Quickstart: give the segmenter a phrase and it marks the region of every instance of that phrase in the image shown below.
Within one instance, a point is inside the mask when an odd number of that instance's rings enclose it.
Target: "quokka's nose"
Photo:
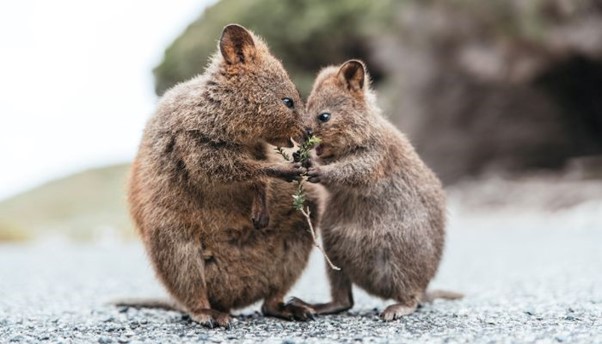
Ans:
[[[305,132],[307,136],[311,136],[313,135],[313,131],[312,129],[308,127],[308,128],[305,129]]]

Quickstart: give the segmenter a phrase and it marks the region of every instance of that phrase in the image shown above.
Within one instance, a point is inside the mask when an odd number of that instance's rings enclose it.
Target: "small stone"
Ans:
[[[15,335],[17,336],[11,337],[10,342],[19,342],[23,340],[24,338],[24,337],[20,335]]]
[[[98,339],[98,343],[101,344],[108,344],[113,342],[113,340],[111,338],[107,337],[101,337]]]

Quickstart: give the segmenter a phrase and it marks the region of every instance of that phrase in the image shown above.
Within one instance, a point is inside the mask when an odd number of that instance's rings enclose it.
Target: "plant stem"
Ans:
[[[300,211],[305,217],[309,226],[309,229],[313,239],[314,246],[316,246],[321,252],[331,269],[335,270],[340,271],[341,269],[332,263],[332,262],[327,255],[323,248],[318,241],[318,238],[311,221],[310,216],[311,213],[309,207],[307,207],[306,210],[302,209],[300,209]]]
[[[330,267],[335,270],[341,270],[339,267],[335,266],[329,258],[318,240],[318,237],[313,227],[310,216],[310,211],[309,206],[304,210],[306,197],[303,184],[307,177],[303,174],[301,180],[297,181],[298,186],[293,198],[293,207],[304,215],[309,226],[309,232],[311,233],[314,245],[319,249]],[[320,139],[315,136],[311,136],[306,141],[301,144],[297,153],[299,156],[299,162],[303,163],[309,159],[311,150],[316,145],[320,143]],[[290,157],[286,153],[281,147],[277,147],[276,150],[286,161],[290,161]]]

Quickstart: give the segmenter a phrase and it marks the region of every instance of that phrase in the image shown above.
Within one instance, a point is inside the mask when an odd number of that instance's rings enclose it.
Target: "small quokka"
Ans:
[[[321,144],[316,148],[317,164],[308,169],[309,182],[322,184],[329,194],[321,221],[324,249],[331,259],[341,270],[327,269],[331,286],[332,302],[312,305],[317,314],[339,313],[353,307],[352,284],[356,284],[371,294],[398,302],[387,307],[381,314],[382,319],[389,321],[414,312],[420,302],[439,297],[451,299],[460,298],[460,294],[440,291],[427,293],[426,289],[437,270],[444,246],[446,209],[444,192],[440,181],[419,157],[405,136],[382,116],[369,85],[369,79],[362,61],[350,60],[339,67],[328,67],[320,71],[307,102],[308,125],[313,134],[321,138]],[[297,299],[293,302],[298,305],[309,305]]]
[[[270,53],[266,44],[251,32],[238,25],[230,25],[224,28],[219,44],[219,50],[204,73],[169,90],[162,98],[154,115],[147,124],[139,150],[132,167],[129,189],[130,211],[158,276],[180,308],[188,312],[192,319],[206,326],[230,326],[230,310],[243,307],[263,299],[263,314],[284,318],[304,320],[311,316],[311,309],[281,302],[306,265],[313,243],[305,218],[291,207],[291,196],[297,187],[290,181],[300,177],[302,169],[299,165],[278,163],[278,158],[272,152],[275,146],[292,146],[291,138],[301,140],[305,132],[301,113],[303,109],[299,94],[279,61]],[[318,214],[317,200],[308,189],[308,202],[313,214]]]

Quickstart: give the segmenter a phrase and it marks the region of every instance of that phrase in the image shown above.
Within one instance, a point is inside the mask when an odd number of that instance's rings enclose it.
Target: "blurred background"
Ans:
[[[214,52],[222,27],[235,21],[265,38],[305,97],[319,68],[357,57],[366,61],[384,113],[410,138],[425,161],[432,167],[448,187],[452,217],[510,219],[525,216],[567,218],[568,225],[601,226],[602,202],[602,2],[595,0],[516,0],[494,1],[462,0],[358,0],[336,1],[303,0],[202,1],[106,1],[95,3],[67,0],[49,2],[30,0],[0,4],[0,22],[3,52],[0,62],[1,87],[0,184],[0,241],[21,241],[60,238],[84,242],[126,240],[135,237],[126,211],[125,188],[129,163],[133,158],[146,120],[151,114],[158,97],[173,85],[202,72],[210,55]]]

